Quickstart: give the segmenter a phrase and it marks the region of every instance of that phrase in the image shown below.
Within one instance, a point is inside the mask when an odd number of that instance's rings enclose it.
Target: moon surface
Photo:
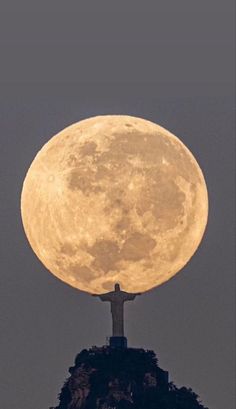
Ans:
[[[28,171],[23,186],[21,200],[21,209],[24,229],[31,246],[38,257],[50,272],[61,280],[78,289],[91,293],[104,293],[113,289],[114,283],[119,282],[123,290],[130,292],[144,292],[167,281],[185,266],[196,250],[201,240],[207,223],[208,207],[207,189],[201,169],[192,154],[178,138],[162,127],[144,119],[122,115],[104,115],[83,120],[66,128],[50,139],[37,154]]]

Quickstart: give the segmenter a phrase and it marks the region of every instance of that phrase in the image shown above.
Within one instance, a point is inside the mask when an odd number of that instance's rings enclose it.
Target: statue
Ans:
[[[103,301],[108,301],[111,303],[112,325],[112,337],[124,337],[124,302],[134,300],[137,295],[141,295],[141,293],[130,293],[120,290],[120,286],[117,282],[115,285],[114,291],[109,292],[104,294],[92,294],[92,296],[97,296]]]

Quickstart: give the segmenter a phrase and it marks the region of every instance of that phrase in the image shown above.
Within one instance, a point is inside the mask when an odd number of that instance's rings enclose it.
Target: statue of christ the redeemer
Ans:
[[[104,294],[92,294],[93,296],[97,296],[103,301],[108,301],[111,303],[112,325],[112,337],[124,337],[124,302],[134,300],[137,295],[141,295],[141,293],[130,293],[120,290],[120,285],[116,282],[114,291],[109,292]]]

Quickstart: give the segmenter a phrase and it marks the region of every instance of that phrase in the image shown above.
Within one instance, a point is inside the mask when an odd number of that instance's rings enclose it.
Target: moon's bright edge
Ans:
[[[21,198],[21,209],[24,229],[27,237],[35,253],[49,271],[63,281],[74,287],[87,292],[102,293],[112,290],[115,282],[119,282],[123,290],[130,292],[143,292],[161,284],[173,277],[190,259],[199,245],[207,223],[208,207],[207,189],[201,169],[192,154],[178,138],[160,126],[144,119],[120,115],[107,115],[85,119],[66,128],[49,140],[37,154],[28,171],[23,186]]]

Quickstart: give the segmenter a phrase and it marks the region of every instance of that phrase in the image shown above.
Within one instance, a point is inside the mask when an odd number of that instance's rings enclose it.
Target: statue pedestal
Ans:
[[[127,348],[127,338],[125,337],[119,336],[121,337],[117,336],[112,336],[111,338],[110,336],[109,344],[111,348],[118,348],[122,349]]]

